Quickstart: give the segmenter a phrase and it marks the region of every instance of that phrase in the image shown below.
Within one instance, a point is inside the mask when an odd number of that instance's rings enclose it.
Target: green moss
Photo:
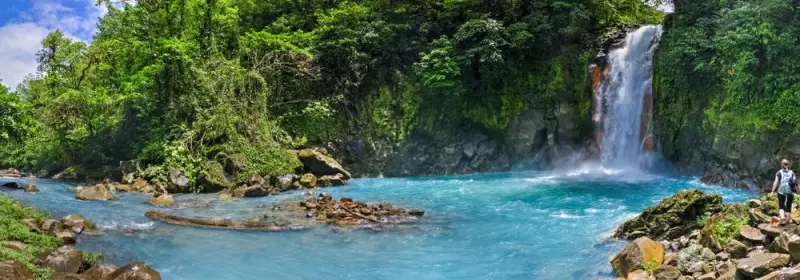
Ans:
[[[20,220],[31,218],[41,222],[46,219],[46,215],[33,208],[24,206],[15,200],[5,195],[0,194],[0,241],[18,241],[26,244],[26,249],[20,252],[0,246],[0,261],[13,260],[19,261],[23,263],[36,275],[37,279],[47,279],[52,272],[51,270],[41,268],[36,265],[38,259],[37,256],[41,252],[54,249],[61,245],[62,241],[60,239],[44,234],[31,232]]]

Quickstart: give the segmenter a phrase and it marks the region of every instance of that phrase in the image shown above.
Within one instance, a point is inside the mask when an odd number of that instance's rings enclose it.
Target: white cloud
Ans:
[[[36,64],[35,54],[40,48],[41,41],[48,33],[60,29],[66,36],[75,40],[89,41],[96,28],[97,19],[106,13],[104,8],[94,6],[94,0],[79,0],[77,7],[67,7],[57,0],[35,0],[30,10],[20,13],[15,21],[0,26],[0,49],[0,78],[4,85],[14,88],[28,76],[36,71]]]

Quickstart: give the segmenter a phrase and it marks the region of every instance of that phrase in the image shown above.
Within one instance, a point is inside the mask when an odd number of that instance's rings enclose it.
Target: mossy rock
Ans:
[[[709,248],[716,253],[720,251],[733,239],[738,238],[740,228],[749,223],[749,216],[748,207],[743,204],[735,203],[733,204],[728,204],[725,210],[721,213],[716,214],[707,219],[700,232],[698,239],[700,245]]]
[[[656,205],[646,209],[638,216],[626,222],[618,228],[614,235],[615,237],[627,239],[631,240],[642,236],[647,236],[656,240],[670,239],[675,238],[688,233],[694,229],[699,228],[697,221],[701,216],[722,212],[724,208],[721,195],[715,194],[707,194],[700,190],[684,190],[668,198],[663,200]]]
[[[229,174],[237,174],[244,171],[248,170],[249,161],[246,155],[241,153],[238,153],[229,155],[225,158],[225,171]]]
[[[764,214],[771,216],[777,216],[779,215],[779,211],[778,202],[777,196],[773,195],[772,196],[768,195],[761,198],[761,209]]]
[[[229,181],[225,175],[224,169],[222,165],[218,162],[214,161],[206,161],[201,164],[201,171],[197,181],[203,192],[218,192],[222,190],[233,186],[233,184]]]

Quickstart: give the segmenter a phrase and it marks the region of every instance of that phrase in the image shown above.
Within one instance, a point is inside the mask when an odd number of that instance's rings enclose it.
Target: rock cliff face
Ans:
[[[465,128],[461,130],[443,131],[434,135],[419,132],[413,133],[400,143],[394,143],[390,141],[376,141],[371,145],[367,145],[364,141],[354,140],[341,145],[332,145],[332,151],[357,176],[375,176],[382,175],[391,177],[406,176],[461,174],[483,172],[507,171],[516,166],[523,166],[527,168],[547,168],[573,154],[584,147],[587,140],[591,138],[591,120],[589,116],[582,117],[575,104],[561,103],[551,108],[529,108],[513,119],[503,133],[492,134],[469,128]]]

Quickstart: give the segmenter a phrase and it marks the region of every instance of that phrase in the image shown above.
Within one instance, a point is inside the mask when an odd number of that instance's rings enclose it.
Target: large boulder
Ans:
[[[615,272],[622,277],[626,276],[631,272],[640,269],[644,269],[646,266],[651,267],[661,265],[664,259],[664,249],[662,244],[644,236],[631,242],[618,254],[611,260],[611,264]]]
[[[676,257],[677,261],[677,268],[682,272],[686,274],[692,274],[698,272],[703,272],[703,268],[707,263],[716,260],[716,255],[709,249],[696,244],[693,244],[686,248],[685,248],[678,252]]]
[[[344,180],[348,180],[351,178],[351,174],[346,170],[335,160],[313,149],[305,149],[298,152],[298,158],[311,173],[321,176],[324,175],[331,175],[342,174]]]
[[[700,190],[684,190],[652,207],[646,209],[638,216],[626,222],[618,228],[614,235],[616,238],[632,239],[642,236],[647,236],[658,240],[675,238],[688,233],[692,230],[698,227],[697,223],[697,219],[704,214],[721,212],[723,209],[722,197],[717,194],[706,194]]]
[[[786,254],[790,255],[793,262],[796,263],[800,262],[800,237],[796,234],[785,232],[783,232],[776,238],[770,246],[770,251],[778,253]]]
[[[750,277],[755,278],[759,277],[771,271],[785,266],[789,264],[790,256],[785,254],[771,253],[765,253],[763,254],[759,254],[746,258],[738,260],[737,267],[737,273]]]
[[[0,188],[15,189],[22,189],[21,185],[19,183],[15,182],[11,181],[13,182],[0,183]]]
[[[110,186],[107,184],[97,184],[97,185],[90,187],[81,188],[77,189],[76,199],[83,200],[99,200],[103,201],[110,200],[116,200],[117,198],[113,193]]]
[[[203,192],[218,192],[222,190],[234,186],[225,176],[223,165],[215,161],[207,161],[203,163],[201,165],[202,170],[198,179],[198,184],[203,187]]]
[[[290,174],[286,174],[288,175],[284,175],[275,177],[271,177],[272,179],[272,185],[276,187],[280,192],[286,191],[293,188],[293,183],[296,179],[296,175]]]
[[[52,235],[54,235],[59,232],[63,231],[63,224],[60,222],[56,220],[51,219],[47,219],[42,223],[41,230],[45,233]]]
[[[105,279],[110,280],[160,280],[162,279],[159,273],[146,264],[138,262],[132,263],[118,269],[106,277]]]
[[[26,266],[22,263],[18,261],[2,261],[0,264],[0,280],[33,280],[34,278],[32,274]]]
[[[346,184],[347,182],[342,174],[337,174],[335,175],[324,175],[319,177],[318,181],[318,185],[326,187],[337,186],[341,186]]]
[[[44,267],[53,269],[56,272],[73,273],[77,273],[83,265],[83,256],[82,252],[73,246],[62,246],[48,255],[42,263]]]

